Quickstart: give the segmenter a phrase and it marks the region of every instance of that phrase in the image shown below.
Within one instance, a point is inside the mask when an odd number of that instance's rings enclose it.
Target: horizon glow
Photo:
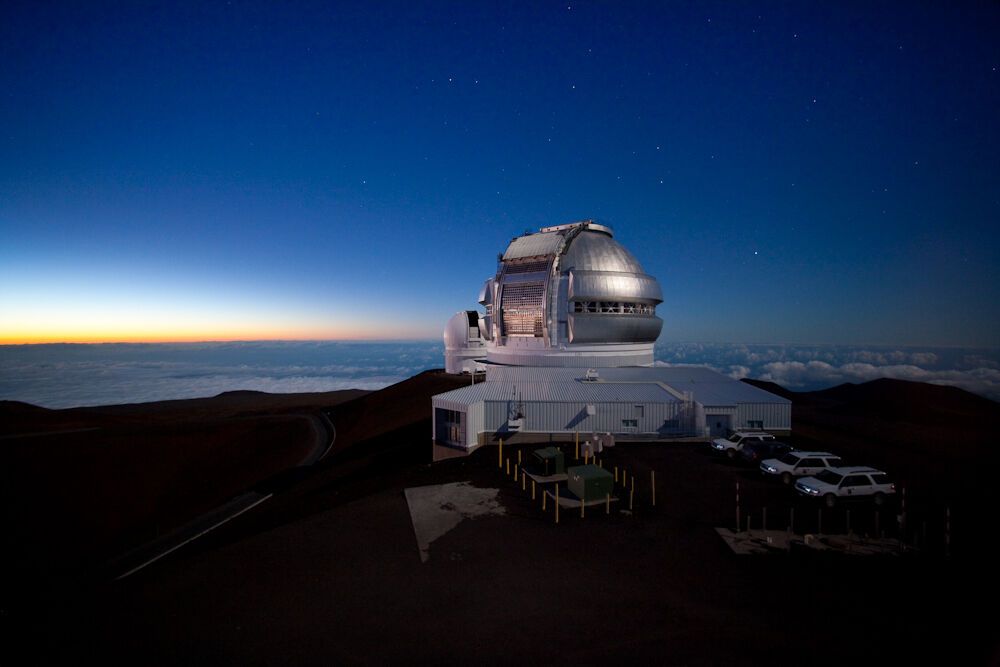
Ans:
[[[8,2],[0,6],[0,127],[0,343],[249,340],[436,340],[453,312],[475,308],[478,291],[512,236],[587,217],[603,220],[664,288],[662,341],[1000,347],[1000,40],[1000,6],[835,6],[684,2],[665,5],[531,4],[513,10],[493,5],[343,2],[286,6],[252,1],[157,7]]]

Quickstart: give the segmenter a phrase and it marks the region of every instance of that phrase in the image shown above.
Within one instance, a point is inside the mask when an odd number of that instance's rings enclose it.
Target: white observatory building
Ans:
[[[664,325],[656,310],[663,300],[660,285],[615,238],[611,227],[589,220],[548,227],[512,239],[498,259],[498,271],[483,284],[478,300],[486,312],[460,311],[448,321],[444,333],[446,371],[453,374],[486,371],[484,382],[433,396],[433,440],[447,446],[469,449],[501,439],[551,442],[571,439],[577,434],[611,434],[621,439],[658,440],[701,439],[743,428],[762,428],[779,433],[790,432],[790,401],[706,368],[654,366],[654,345]]]

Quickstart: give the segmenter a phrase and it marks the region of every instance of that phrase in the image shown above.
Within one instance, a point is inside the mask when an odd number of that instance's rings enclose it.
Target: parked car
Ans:
[[[739,452],[739,458],[740,462],[748,465],[757,466],[762,460],[773,458],[779,458],[794,449],[786,443],[775,440],[762,440],[745,442]]]
[[[755,431],[738,431],[726,438],[720,438],[713,440],[710,444],[711,448],[717,453],[724,454],[730,459],[735,459],[738,453],[745,443],[750,442],[758,442],[768,440],[774,440],[774,436],[768,433]]]
[[[895,484],[890,481],[888,475],[882,471],[869,467],[854,467],[835,467],[819,472],[814,476],[802,478],[796,482],[795,489],[803,496],[822,499],[828,507],[834,506],[839,499],[847,497],[858,498],[872,497],[876,505],[885,504],[886,496],[895,494]]]
[[[778,458],[766,459],[760,463],[760,470],[768,477],[781,479],[783,483],[790,485],[794,478],[815,475],[824,470],[830,468],[840,466],[842,462],[839,457],[827,452],[808,452],[793,450]]]

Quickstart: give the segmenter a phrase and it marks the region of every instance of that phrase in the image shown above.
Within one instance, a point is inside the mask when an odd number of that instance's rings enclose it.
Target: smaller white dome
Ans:
[[[485,344],[479,329],[480,317],[476,311],[460,311],[450,318],[443,332],[445,351],[446,372],[456,374],[475,371],[476,367],[475,358],[481,358],[485,356]]]

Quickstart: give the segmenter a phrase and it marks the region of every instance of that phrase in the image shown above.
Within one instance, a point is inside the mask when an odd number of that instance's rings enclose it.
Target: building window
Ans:
[[[759,420],[748,420],[747,423],[748,428],[753,429],[763,429],[763,421]]]
[[[624,429],[633,428],[638,428],[638,420],[634,419],[622,419],[622,425]]]
[[[644,417],[644,405],[634,405],[634,416],[640,419]]]
[[[625,314],[626,315],[639,315],[650,316],[655,314],[655,306],[650,304],[645,304],[630,302],[585,301],[581,300],[576,300],[572,302],[571,311],[575,313]]]

